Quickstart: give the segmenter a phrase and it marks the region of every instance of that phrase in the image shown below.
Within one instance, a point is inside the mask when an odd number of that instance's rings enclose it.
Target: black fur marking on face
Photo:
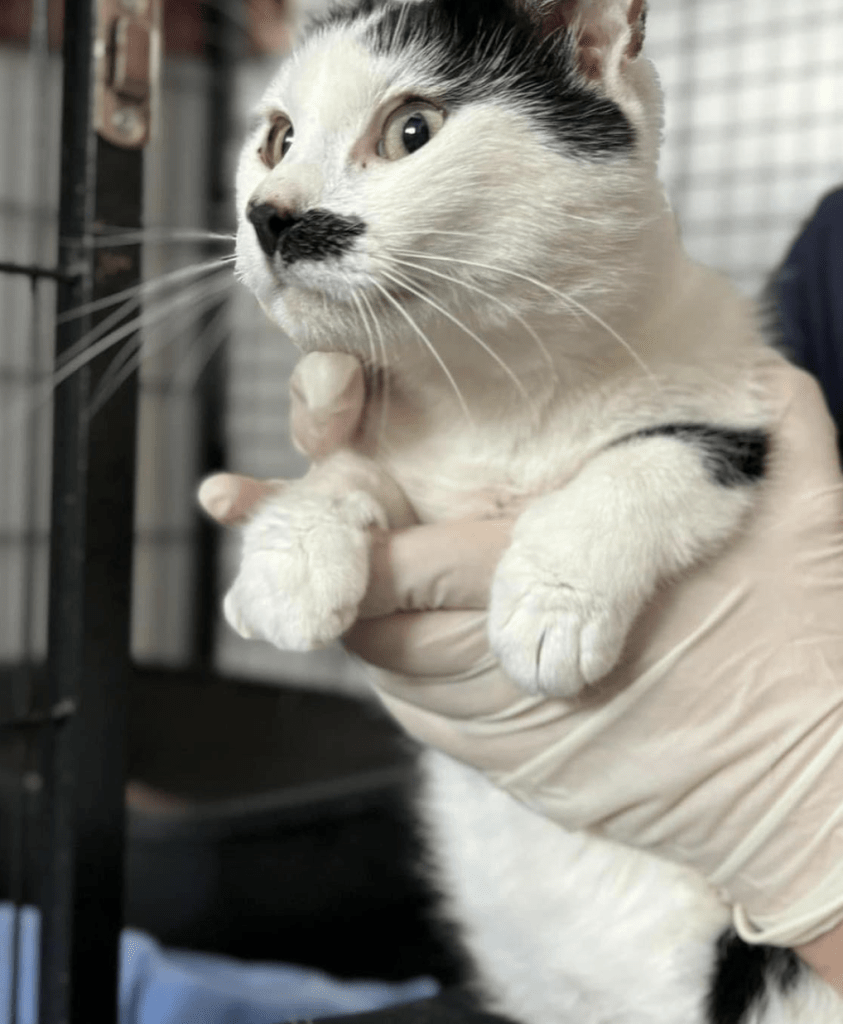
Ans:
[[[705,468],[717,484],[728,487],[741,486],[756,482],[765,475],[770,443],[769,435],[764,430],[727,428],[695,423],[676,423],[654,426],[637,431],[618,440],[615,444],[655,437],[673,437],[696,446],[700,450]]]
[[[337,215],[326,210],[314,209],[306,212],[298,218],[282,240],[279,250],[284,262],[289,264],[299,260],[321,261],[333,257],[341,256],[353,247],[355,239],[365,233],[366,225],[361,219]]]
[[[563,30],[544,40],[527,13],[506,0],[426,0],[404,6],[388,4],[370,32],[370,43],[376,52],[415,57],[425,69],[432,66],[442,85],[441,101],[450,109],[478,100],[491,98],[512,99],[571,154],[592,159],[627,154],[635,145],[635,131],[619,106],[586,85],[575,70],[576,57],[570,35]]]
[[[756,946],[747,944],[730,928],[719,936],[716,947],[716,958],[706,1005],[708,1024],[744,1024],[753,1008],[763,1001],[772,986],[784,994],[793,990],[805,973],[804,966],[792,950],[762,945]]]
[[[316,25],[315,29],[353,22],[380,13],[368,32],[368,43],[376,53],[392,55],[417,64],[427,75],[432,70],[441,85],[436,99],[450,109],[485,98],[513,99],[571,155],[597,160],[627,154],[635,147],[635,130],[619,106],[587,85],[576,71],[576,55],[571,35],[563,29],[543,40],[539,29],[526,12],[507,0],[424,0],[412,3],[394,3],[387,0],[363,0],[350,8],[340,8]]]
[[[277,210],[269,204],[250,206],[247,216],[254,226],[261,248],[270,259],[278,253],[286,266],[301,260],[319,261],[341,256],[353,247],[355,239],[365,232],[366,226],[362,220],[338,215],[322,209],[314,209],[298,215]]]

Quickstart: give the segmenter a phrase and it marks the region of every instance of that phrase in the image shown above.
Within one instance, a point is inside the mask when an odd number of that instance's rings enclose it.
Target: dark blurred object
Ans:
[[[148,931],[168,946],[316,967],[339,977],[395,980],[430,974],[446,985],[460,980],[464,973],[455,945],[435,920],[433,895],[420,872],[422,856],[410,809],[415,781],[414,753],[391,720],[376,705],[337,695],[264,686],[188,673],[139,671],[130,683],[129,770],[125,924]],[[17,798],[13,779],[0,757],[0,813]],[[36,863],[28,862],[21,880],[21,903],[34,903],[37,890]],[[9,898],[11,864],[0,845],[0,899]],[[38,793],[34,793],[27,812],[31,828],[38,813]]]
[[[204,55],[205,31],[203,24],[203,3],[198,0],[166,0],[163,6],[164,52],[171,55]],[[288,47],[287,0],[245,0],[242,5],[243,17],[247,24],[251,53],[281,53]],[[0,41],[25,44],[29,38],[32,14],[31,0],[0,0]],[[62,43],[63,0],[49,0],[49,41],[51,50],[60,50]]]
[[[32,0],[1,0],[0,5],[0,41],[24,44],[28,44],[31,30],[33,10]],[[48,25],[49,45],[51,50],[60,50],[62,43],[62,26],[64,6],[63,0],[48,0]]]
[[[287,10],[287,0],[244,0],[240,6],[248,35],[250,52],[254,54],[269,53],[282,53],[289,45]],[[212,7],[212,3],[203,3],[199,0],[166,0],[164,7],[164,49],[167,54],[191,55],[203,56],[206,42],[203,8]]]
[[[136,782],[130,793],[126,924],[150,931],[168,945],[314,966],[341,977],[370,977],[393,981],[427,973],[448,984],[460,976],[459,966],[433,922],[432,897],[419,872],[420,852],[409,811],[414,783],[414,756],[394,724],[377,706],[337,695],[251,685],[188,674],[158,678],[149,671],[131,687],[130,777]]]
[[[838,427],[838,442],[843,462],[843,189],[831,193],[824,198],[796,240],[770,284],[770,296],[777,321],[778,340],[785,352],[794,362],[814,375],[822,387],[832,415]]]

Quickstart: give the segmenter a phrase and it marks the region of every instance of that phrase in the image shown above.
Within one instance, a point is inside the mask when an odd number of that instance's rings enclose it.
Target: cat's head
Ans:
[[[238,272],[267,312],[304,349],[343,347],[370,358],[433,321],[469,307],[474,324],[560,303],[563,291],[575,318],[580,303],[601,311],[620,300],[643,272],[639,232],[663,202],[655,173],[661,118],[660,96],[652,67],[641,55],[646,0],[361,0],[339,7],[307,30],[268,88],[240,160],[237,178]]]

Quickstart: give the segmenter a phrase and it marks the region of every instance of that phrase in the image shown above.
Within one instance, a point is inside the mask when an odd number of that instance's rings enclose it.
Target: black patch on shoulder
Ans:
[[[793,990],[803,976],[806,969],[793,950],[762,945],[756,946],[745,943],[731,928],[719,936],[716,947],[716,958],[706,1007],[708,1024],[744,1024],[752,1008],[763,1002],[771,988],[783,993]]]
[[[635,130],[619,106],[589,87],[578,74],[572,36],[563,29],[543,39],[538,28],[525,10],[506,0],[423,0],[410,4],[385,3],[368,34],[369,44],[376,53],[391,54],[416,63],[427,73],[431,68],[441,84],[441,102],[450,109],[478,100],[497,97],[514,99],[538,124],[561,143],[566,153],[593,159],[627,154],[635,145]]]
[[[674,423],[654,426],[637,431],[620,439],[616,444],[634,440],[655,437],[673,437],[694,445],[700,450],[705,468],[717,484],[729,487],[746,485],[757,481],[765,475],[770,443],[769,435],[761,429],[728,428],[698,423]]]

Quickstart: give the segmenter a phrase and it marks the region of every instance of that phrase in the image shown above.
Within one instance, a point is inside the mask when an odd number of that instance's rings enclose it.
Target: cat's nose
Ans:
[[[247,217],[254,227],[260,246],[266,255],[271,257],[277,252],[286,233],[292,228],[299,218],[288,209],[268,203],[258,203],[252,200],[247,207]]]

